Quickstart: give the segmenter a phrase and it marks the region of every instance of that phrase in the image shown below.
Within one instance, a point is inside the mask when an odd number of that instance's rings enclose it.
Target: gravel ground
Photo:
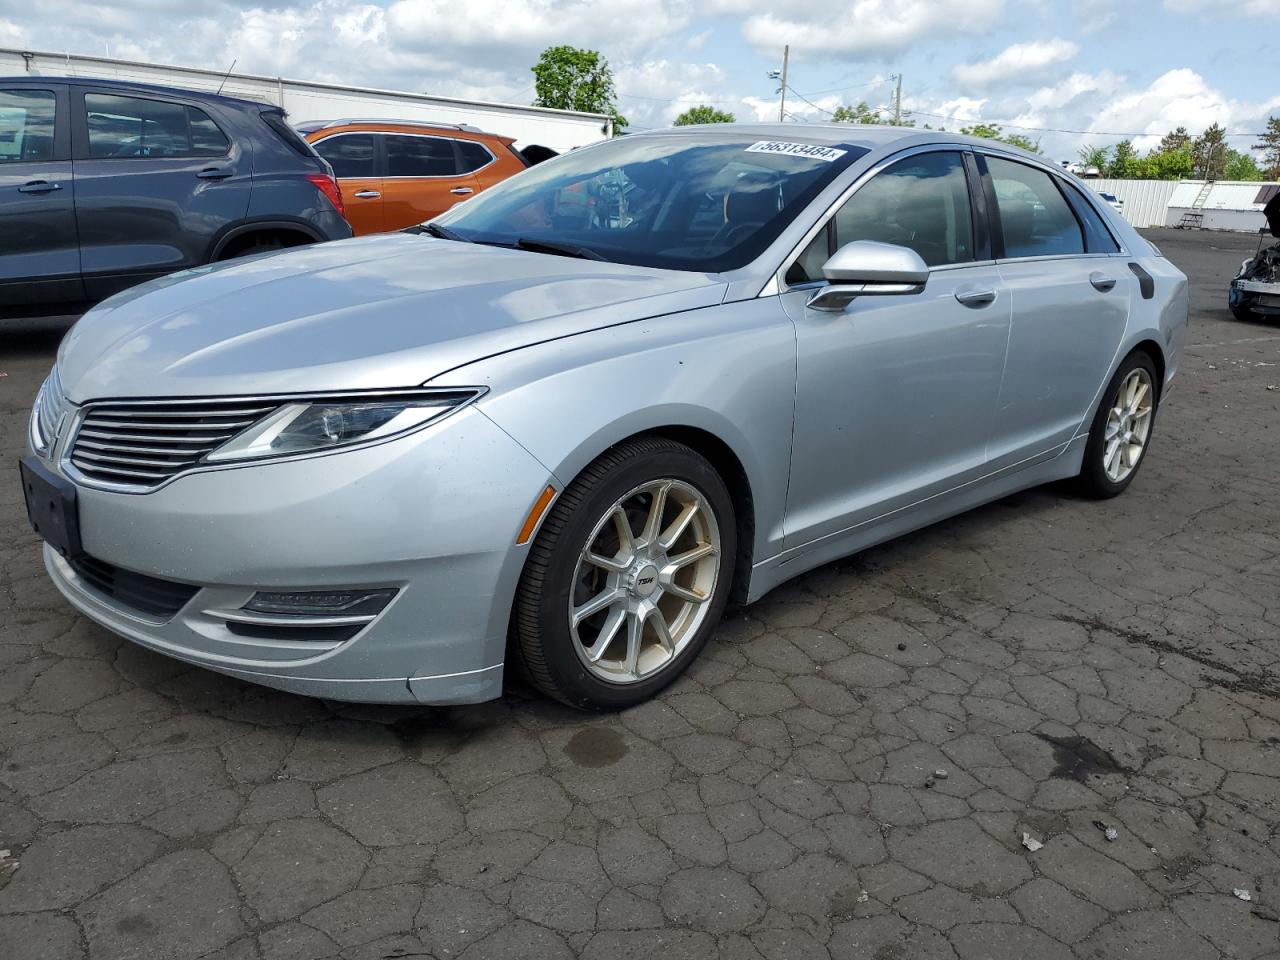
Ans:
[[[0,948],[5,960],[100,958],[635,958],[990,960],[1001,958],[1280,958],[1280,501],[1277,497],[1280,326],[1236,324],[1225,310],[1226,281],[1255,244],[1250,237],[1154,230],[1155,238],[1195,283],[1189,347],[1140,477],[1118,501],[1089,503],[1058,487],[1030,491],[800,578],[730,618],[693,670],[655,703],[615,716],[585,717],[520,691],[481,707],[414,710],[345,706],[268,691],[147,653],[75,616],[46,579],[13,482],[0,483]],[[32,398],[66,323],[32,321],[0,329],[0,453],[12,471]]]

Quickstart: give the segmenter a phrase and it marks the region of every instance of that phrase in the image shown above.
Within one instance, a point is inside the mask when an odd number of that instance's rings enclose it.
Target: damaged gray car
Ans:
[[[1263,248],[1261,239],[1258,252],[1251,258],[1243,262],[1239,274],[1232,280],[1229,290],[1229,306],[1236,319],[1246,322],[1280,316],[1280,242]],[[1270,186],[1262,188],[1266,200],[1263,212],[1268,226],[1261,232],[1264,238],[1269,230],[1270,236],[1280,238],[1280,186]]]

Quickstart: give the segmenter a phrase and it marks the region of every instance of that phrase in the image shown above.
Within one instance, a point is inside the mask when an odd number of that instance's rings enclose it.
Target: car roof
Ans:
[[[446,134],[464,134],[463,139],[486,138],[514,143],[514,138],[486,131],[469,124],[402,119],[380,119],[344,118],[327,121],[306,121],[294,124],[294,128],[305,137],[309,138],[315,134],[349,130],[353,128],[371,132],[402,132],[415,133],[430,132]]]
[[[282,109],[275,104],[182,87],[105,78],[85,77],[70,77],[25,75],[16,77],[0,78],[0,83],[7,85],[19,84],[27,86],[55,83],[73,86],[90,86],[100,89],[129,92],[160,94],[180,94],[185,97],[223,103],[232,106],[277,110]]]
[[[891,147],[899,149],[916,145],[948,143],[994,149],[1029,158],[1043,164],[1047,162],[1045,158],[1006,143],[937,130],[881,124],[837,123],[781,123],[773,122],[694,125],[639,133],[633,136],[697,135],[711,133],[729,133],[777,140],[812,143],[825,146],[854,145],[874,152]]]

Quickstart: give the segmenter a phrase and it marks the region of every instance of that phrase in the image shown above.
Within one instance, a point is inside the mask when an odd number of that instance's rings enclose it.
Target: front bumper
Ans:
[[[1280,283],[1257,280],[1233,279],[1229,289],[1229,305],[1234,308],[1246,308],[1261,314],[1272,315],[1280,315]]]
[[[153,650],[227,674],[296,693],[341,700],[438,703],[477,702],[499,696],[510,606],[526,550],[514,543],[530,507],[551,479],[549,472],[474,406],[410,436],[367,447],[316,457],[192,473],[148,494],[122,494],[78,486],[81,535],[86,554],[119,568],[199,588],[172,619],[148,615],[105,594],[47,546],[44,563],[55,584],[77,609],[112,631]],[[398,589],[393,601],[351,639],[324,643],[237,634],[219,612],[239,610],[258,590],[300,591],[363,587]]]

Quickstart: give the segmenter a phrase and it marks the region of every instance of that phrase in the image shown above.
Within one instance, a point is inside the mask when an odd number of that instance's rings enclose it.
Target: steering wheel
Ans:
[[[726,249],[732,248],[759,230],[765,225],[763,221],[737,224],[726,224],[721,227],[712,238],[712,245],[720,244]]]

